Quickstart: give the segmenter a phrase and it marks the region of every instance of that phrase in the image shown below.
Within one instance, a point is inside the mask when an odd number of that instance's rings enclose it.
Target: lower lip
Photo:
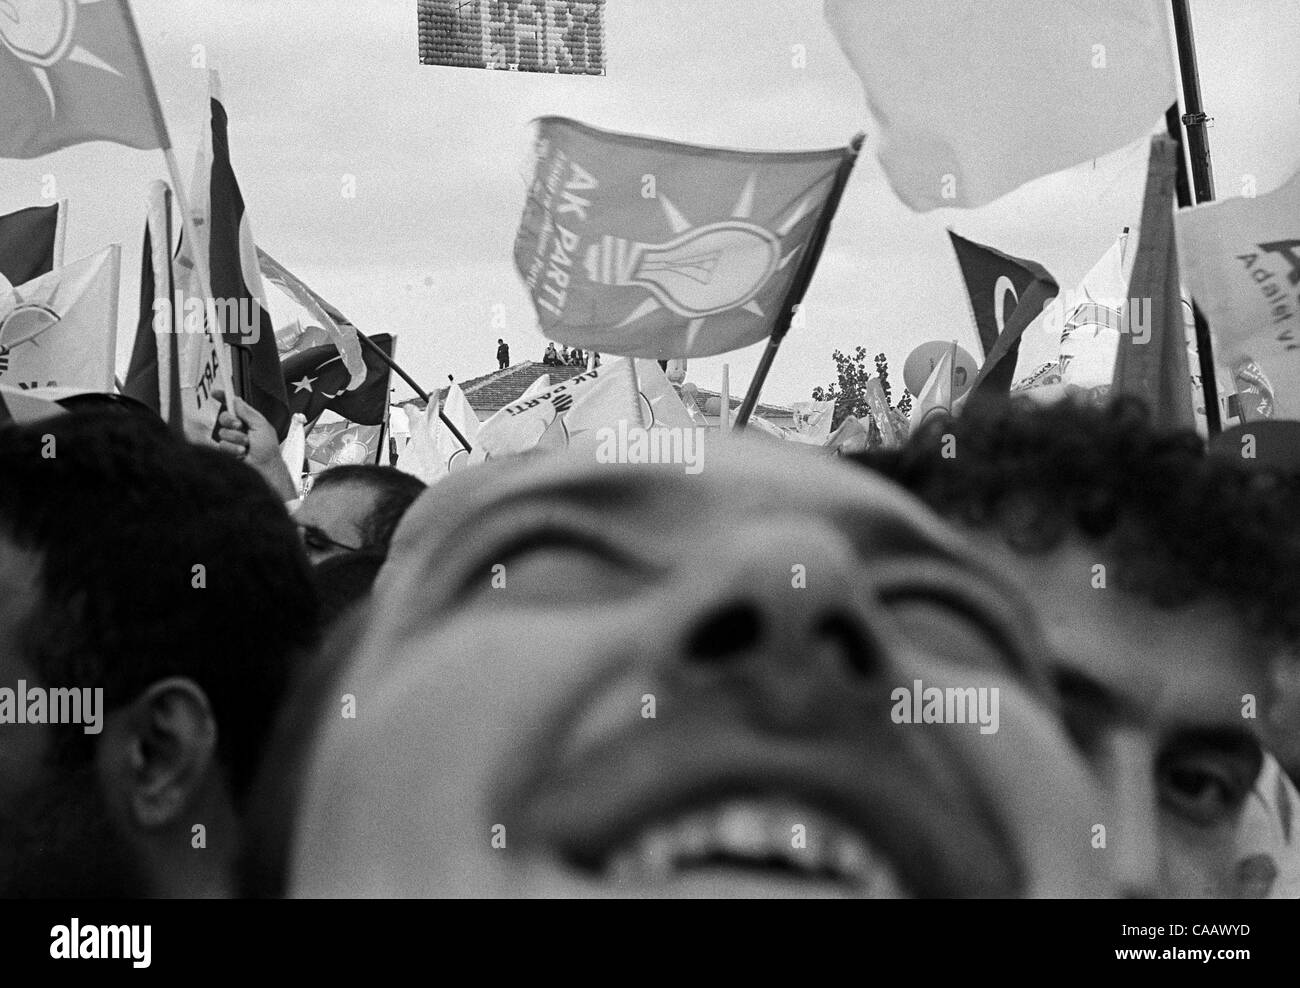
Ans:
[[[651,883],[630,882],[622,883],[611,881],[606,885],[614,894],[630,896],[649,896],[673,898],[855,898],[855,894],[847,885],[824,879],[806,879],[775,873],[769,876],[742,867],[713,866],[694,868]]]

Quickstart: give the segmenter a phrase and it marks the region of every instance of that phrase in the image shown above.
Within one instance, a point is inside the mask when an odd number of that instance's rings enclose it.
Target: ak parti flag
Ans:
[[[1276,392],[1265,383],[1264,391],[1275,395],[1277,417],[1300,420],[1300,172],[1277,190],[1257,198],[1238,198],[1182,210],[1175,216],[1184,281],[1216,336],[1216,357],[1239,377],[1263,379],[1264,374],[1276,384]]]
[[[65,266],[0,295],[0,384],[30,389],[40,387],[74,387],[107,392],[113,391],[121,246],[114,244],[91,256]]]
[[[31,207],[0,217],[0,276],[12,285],[25,283],[52,271],[54,266],[54,250],[59,218],[60,206],[56,204],[42,207]]]
[[[829,220],[828,203],[840,166],[853,153],[847,148],[806,152],[772,153],[715,149],[604,131],[558,116],[538,120],[536,168],[514,250],[515,264],[533,300],[542,331],[547,338],[602,353],[657,360],[721,354],[768,338],[780,318],[815,232]]]
[[[308,459],[325,467],[377,463],[379,456],[379,445],[382,429],[381,425],[363,425],[348,421],[315,425],[307,435],[305,442]]]
[[[1,0],[0,5],[0,133],[0,158],[35,158],[82,142],[104,140],[140,149],[160,149],[170,147],[165,125],[127,0]]]
[[[1153,132],[1176,95],[1165,4],[1157,0],[1000,0],[974,3],[949,0],[825,0],[825,16],[865,89],[868,105],[881,129],[877,155],[898,198],[915,210],[981,206],[1038,177],[1091,160]]]
[[[1012,383],[1021,338],[1026,328],[1043,313],[1045,305],[1057,295],[1058,284],[1041,265],[965,239],[949,231],[968,292],[972,314],[986,357],[969,394],[1005,394]]]

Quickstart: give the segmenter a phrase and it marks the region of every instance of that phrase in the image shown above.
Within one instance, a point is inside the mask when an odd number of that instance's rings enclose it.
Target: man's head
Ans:
[[[1073,733],[1118,796],[1108,844],[1114,854],[1149,862],[1152,882],[1171,895],[1228,895],[1236,888],[1233,847],[1239,814],[1261,764],[1259,730],[1266,710],[1269,660],[1300,631],[1300,539],[1289,494],[1276,478],[1204,456],[1197,436],[1156,432],[1140,404],[1123,399],[1104,408],[1065,404],[1043,407],[1015,402],[970,407],[959,420],[927,424],[903,450],[863,454],[860,461],[894,478],[983,543],[984,551],[1034,598],[1051,643],[1050,659]]]
[[[391,467],[368,465],[350,465],[331,468],[318,476],[313,486],[293,517],[301,532],[308,556],[313,564],[343,553],[360,551],[384,553],[402,515],[424,489],[424,484],[414,477]]]
[[[318,612],[305,558],[285,510],[254,471],[214,451],[188,446],[145,417],[73,414],[33,425],[0,427],[0,685],[15,704],[26,698],[26,723],[15,722],[13,706],[0,725],[0,895],[212,895],[228,891],[243,799],[283,692],[294,655],[314,643]],[[99,722],[86,731],[93,710]]]
[[[602,465],[578,454],[508,459],[453,475],[426,493],[400,526],[350,658],[323,697],[351,694],[367,716],[340,720],[335,699],[323,703],[297,831],[293,889],[305,895],[439,895],[1096,894],[1106,887],[1085,840],[1097,796],[1052,711],[1025,602],[917,502],[885,482],[865,484],[853,470],[738,441],[710,450],[707,470],[691,475],[674,466]],[[898,699],[901,690],[934,713],[930,690],[998,706],[996,729],[984,730],[969,706],[962,722],[935,723]]]

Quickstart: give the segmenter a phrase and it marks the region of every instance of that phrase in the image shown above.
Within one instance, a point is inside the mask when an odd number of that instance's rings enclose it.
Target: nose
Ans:
[[[1113,823],[1110,844],[1114,853],[1115,875],[1121,895],[1146,898],[1160,895],[1162,890],[1162,863],[1159,836],[1158,797],[1155,784],[1154,755],[1150,742],[1140,730],[1118,727],[1108,735],[1106,769],[1113,800]]]
[[[861,688],[883,676],[887,653],[863,589],[864,578],[845,539],[824,523],[795,521],[755,527],[724,543],[701,547],[704,564],[696,572],[679,613],[686,614],[673,639],[674,663],[688,675],[710,679],[743,677],[765,699],[764,708],[791,726],[812,718],[834,693]]]

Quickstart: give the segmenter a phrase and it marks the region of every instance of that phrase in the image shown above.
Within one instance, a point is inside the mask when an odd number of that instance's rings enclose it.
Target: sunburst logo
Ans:
[[[48,70],[65,60],[80,63],[120,77],[120,71],[75,42],[79,7],[105,2],[109,0],[0,0],[0,42],[15,56],[30,67],[46,94],[52,117],[57,117],[58,109]]]
[[[810,192],[789,208],[772,231],[751,221],[758,175],[751,173],[728,219],[696,227],[661,191],[657,197],[674,238],[663,243],[651,244],[608,235],[588,248],[584,262],[590,280],[599,284],[644,287],[651,295],[618,325],[621,329],[664,308],[689,320],[686,349],[689,353],[708,317],[740,308],[762,319],[766,314],[756,298],[776,273],[786,267],[802,247],[802,242],[787,252],[782,242],[813,209],[820,197]]]
[[[59,314],[47,306],[37,303],[25,303],[18,305],[0,320],[0,375],[9,370],[9,356],[17,347],[29,343],[39,347],[38,338],[60,321]]]

